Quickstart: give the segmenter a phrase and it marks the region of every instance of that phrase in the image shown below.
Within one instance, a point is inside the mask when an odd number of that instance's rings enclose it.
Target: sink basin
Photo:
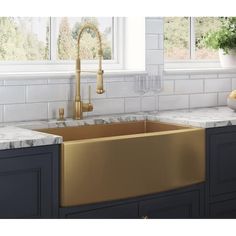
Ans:
[[[139,134],[155,132],[167,131],[184,129],[188,129],[190,127],[186,127],[164,123],[148,121],[137,121],[133,122],[127,122],[107,124],[93,125],[78,126],[74,127],[54,128],[45,129],[37,130],[43,132],[57,135],[62,136],[64,141],[82,140],[87,139],[106,137],[111,137],[125,135]]]
[[[205,181],[205,130],[201,128],[195,128],[169,124],[152,121],[136,121],[132,122],[97,125],[90,125],[74,127],[43,129],[39,131],[63,136],[64,143],[61,146],[61,164],[60,203],[61,207],[68,207],[114,200],[123,199],[166,191],[187,186]]]

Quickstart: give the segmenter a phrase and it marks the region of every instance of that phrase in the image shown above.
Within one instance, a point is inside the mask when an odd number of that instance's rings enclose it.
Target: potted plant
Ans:
[[[206,34],[204,38],[204,43],[206,47],[219,50],[219,56],[222,68],[223,67],[236,67],[236,17],[222,17],[222,25],[218,31],[212,31]]]

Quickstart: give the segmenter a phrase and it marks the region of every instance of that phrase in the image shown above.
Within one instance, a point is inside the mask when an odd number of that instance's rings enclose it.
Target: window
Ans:
[[[22,61],[45,60],[50,60],[49,47],[49,26],[50,20],[49,18],[23,17],[0,17],[0,61]]]
[[[116,38],[118,34],[118,24],[116,18],[112,17],[101,17],[97,18],[93,17],[63,17],[59,18],[51,17],[0,17],[0,61],[1,65],[12,63],[22,63],[27,64],[39,62],[47,63],[69,63],[75,60],[77,51],[77,37],[82,24],[86,22],[91,22],[97,26],[102,36],[103,48],[103,60],[111,62],[117,62],[117,42]],[[93,60],[97,59],[97,39],[91,30],[87,30],[87,34],[84,34],[81,40],[81,58],[87,60]]]
[[[221,17],[164,17],[164,56],[166,62],[183,62],[206,61],[218,61],[218,52],[210,49],[206,48],[203,43],[203,37],[207,32],[216,30],[220,27],[221,23]]]
[[[109,60],[113,59],[113,18],[91,18],[93,17],[73,18],[64,17],[62,18],[56,18],[56,37],[57,45],[56,60],[75,60],[77,52],[77,42],[78,34],[82,24],[86,22],[91,22],[96,25],[99,29],[102,37],[103,49],[103,60]],[[81,58],[86,59],[97,59],[97,39],[94,32],[88,29],[86,35],[85,33],[81,39]]]

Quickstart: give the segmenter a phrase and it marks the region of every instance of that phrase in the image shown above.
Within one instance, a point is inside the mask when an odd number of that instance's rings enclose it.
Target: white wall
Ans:
[[[134,92],[134,76],[127,75],[110,77],[106,74],[104,78],[106,93],[98,96],[95,92],[95,78],[86,78],[82,80],[82,91],[83,99],[87,99],[87,86],[92,85],[92,101],[94,105],[94,111],[87,114],[88,116],[95,115],[136,112],[143,111],[162,110],[213,106],[217,105],[217,99],[220,105],[226,105],[226,97],[231,90],[236,88],[236,74],[211,72],[209,73],[195,73],[189,73],[164,75],[164,85],[163,90],[158,94],[153,94],[149,92],[143,96],[140,96]],[[47,119],[57,118],[58,107],[64,107],[66,117],[72,117],[72,102],[74,98],[74,91],[75,87],[73,78],[59,78],[54,77],[27,79],[9,79],[0,78],[0,122]],[[164,61],[163,52],[163,19],[158,18],[146,18],[146,70],[149,72],[155,72],[162,75]]]

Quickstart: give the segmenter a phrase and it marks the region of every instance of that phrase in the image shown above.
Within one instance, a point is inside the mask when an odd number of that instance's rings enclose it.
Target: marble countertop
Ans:
[[[5,127],[0,127],[0,150],[9,149],[21,148],[26,147],[30,147],[47,145],[58,144],[63,142],[62,137],[54,135],[47,134],[26,129],[10,126],[3,126]]]
[[[58,127],[79,126],[83,125],[104,124],[133,121],[143,120],[147,119],[150,120],[154,120],[168,123],[188,125],[194,127],[209,128],[236,125],[236,112],[232,110],[226,106],[220,107],[203,108],[193,109],[175,110],[169,111],[165,111],[145,112],[141,113],[121,114],[116,114],[112,115],[102,116],[87,117],[82,120],[74,120],[69,118],[64,121],[51,120],[47,121],[41,121],[23,122],[11,123],[11,126],[14,126],[31,129],[54,128]]]
[[[51,120],[47,121],[30,121],[10,123],[2,123],[0,127],[0,150],[7,149],[36,146],[56,144],[62,143],[62,137],[54,135],[33,131],[33,129],[53,128],[57,127],[78,126],[84,125],[103,124],[122,122],[143,120],[147,119],[176,124],[181,124],[195,127],[208,128],[236,125],[236,112],[225,106],[220,107],[206,108],[195,109],[164,111],[124,114],[118,114],[103,116],[88,117],[82,120],[67,119],[64,121]]]
[[[208,128],[228,126],[232,125],[236,125],[236,112],[226,106],[220,106],[222,107],[202,108],[198,109],[178,110],[149,113],[147,117],[147,119],[160,121],[169,123],[182,124],[191,126],[195,127]]]

